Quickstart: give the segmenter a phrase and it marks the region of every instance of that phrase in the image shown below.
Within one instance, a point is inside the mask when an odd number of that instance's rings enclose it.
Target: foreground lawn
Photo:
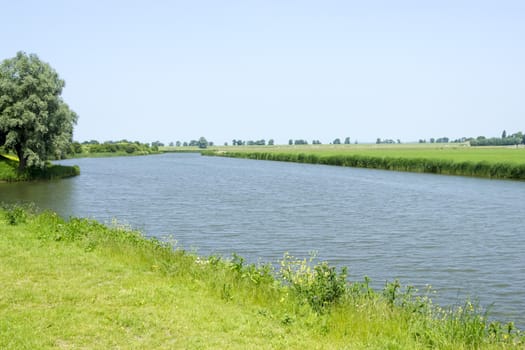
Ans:
[[[410,291],[402,291],[397,283],[392,283],[382,292],[371,291],[366,282],[346,284],[345,274],[323,264],[312,266],[307,262],[285,257],[280,275],[267,266],[244,265],[242,258],[222,259],[217,257],[201,258],[158,242],[145,239],[139,234],[117,226],[110,228],[90,220],[74,219],[66,222],[53,213],[33,215],[18,207],[8,207],[0,212],[0,349],[46,349],[51,348],[84,349],[336,349],[404,349],[437,348],[442,349],[523,348],[523,336],[510,327],[488,322],[469,302],[461,310],[444,310],[433,307],[425,297],[411,297]]]

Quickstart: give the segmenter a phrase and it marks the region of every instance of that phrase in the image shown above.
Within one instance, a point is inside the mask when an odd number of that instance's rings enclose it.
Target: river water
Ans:
[[[349,268],[351,280],[361,280],[366,275],[371,278],[375,287],[381,288],[385,282],[398,278],[403,285],[413,285],[422,291],[428,283],[438,294],[432,298],[442,305],[462,304],[469,295],[485,307],[491,305],[491,315],[503,321],[512,320],[523,329],[525,325],[525,183],[519,182],[290,163],[211,157],[203,157],[197,154],[165,154],[145,157],[95,158],[65,160],[62,164],[79,164],[82,173],[80,177],[50,182],[0,184],[0,202],[32,201],[42,208],[50,208],[65,216],[89,217],[108,223],[114,220],[162,239],[175,239],[180,247],[202,255],[219,254],[228,257],[234,252],[253,262],[276,262],[287,252],[296,257],[304,258],[314,251],[321,260]]]

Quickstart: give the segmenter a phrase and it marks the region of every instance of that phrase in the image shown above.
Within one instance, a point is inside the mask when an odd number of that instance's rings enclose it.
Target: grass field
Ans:
[[[145,349],[416,349],[426,348],[447,349],[523,349],[525,338],[509,324],[490,323],[469,301],[462,308],[445,310],[435,306],[424,296],[416,297],[393,281],[382,291],[371,291],[366,281],[347,283],[344,273],[321,263],[311,263],[286,256],[278,272],[265,265],[246,265],[241,258],[199,257],[156,241],[143,238],[140,234],[115,225],[111,228],[90,220],[72,219],[67,222],[50,212],[34,215],[19,206],[4,207],[0,213],[0,349],[106,349],[110,348]]]
[[[463,144],[395,144],[389,145],[379,144],[360,144],[356,145],[309,145],[287,146],[245,146],[213,147],[209,149],[225,152],[231,151],[252,153],[250,152],[295,153],[314,154],[322,156],[345,155],[358,155],[379,157],[425,159],[430,159],[447,160],[459,162],[468,161],[473,162],[477,162],[525,164],[525,147],[521,146],[517,149],[515,146],[487,147],[470,147]]]

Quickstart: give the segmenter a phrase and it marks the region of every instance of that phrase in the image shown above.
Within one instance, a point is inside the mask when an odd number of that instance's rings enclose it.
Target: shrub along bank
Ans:
[[[477,161],[458,161],[447,159],[395,157],[359,154],[332,153],[312,152],[308,153],[260,151],[210,151],[202,152],[203,155],[254,159],[330,165],[402,171],[439,174],[469,176],[502,179],[525,180],[525,161],[521,163]]]
[[[242,257],[235,255],[230,260],[215,256],[200,257],[117,225],[106,226],[92,220],[73,218],[67,221],[50,212],[35,214],[17,205],[0,208],[0,310],[0,348],[10,349],[29,348],[207,348],[250,349],[269,348],[298,349],[310,348],[325,349],[368,349],[373,348],[406,349],[434,348],[445,349],[517,349],[525,346],[523,334],[510,324],[490,323],[481,310],[468,301],[460,308],[443,309],[435,306],[427,296],[417,294],[410,288],[404,288],[396,281],[387,284],[383,290],[375,291],[369,285],[369,280],[348,282],[347,271],[310,260],[298,259],[285,255],[279,266],[246,264]]]
[[[116,141],[107,141],[103,143],[93,140],[81,144],[78,142],[73,142],[70,147],[68,157],[78,158],[93,157],[131,156],[157,154],[159,153],[159,147],[155,144],[151,145],[147,143],[141,143],[137,141],[131,142],[126,140]]]
[[[70,177],[80,175],[80,168],[77,166],[68,166],[51,164],[48,161],[43,168],[34,167],[26,168],[21,174],[18,170],[18,160],[14,157],[0,154],[0,181],[14,182],[17,181],[48,180]]]

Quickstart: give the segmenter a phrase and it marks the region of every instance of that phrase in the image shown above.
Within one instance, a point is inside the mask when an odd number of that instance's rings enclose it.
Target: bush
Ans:
[[[8,225],[15,225],[22,224],[26,222],[28,217],[28,212],[30,212],[34,209],[29,205],[15,204],[11,205],[3,204],[2,206],[4,213],[5,220],[7,221]]]
[[[284,281],[289,284],[292,289],[300,299],[305,300],[316,313],[323,313],[327,311],[329,307],[339,302],[346,292],[347,267],[344,267],[339,274],[335,267],[329,266],[328,262],[322,262],[312,267],[313,256],[309,261],[296,259],[286,253],[281,263],[280,274]]]

